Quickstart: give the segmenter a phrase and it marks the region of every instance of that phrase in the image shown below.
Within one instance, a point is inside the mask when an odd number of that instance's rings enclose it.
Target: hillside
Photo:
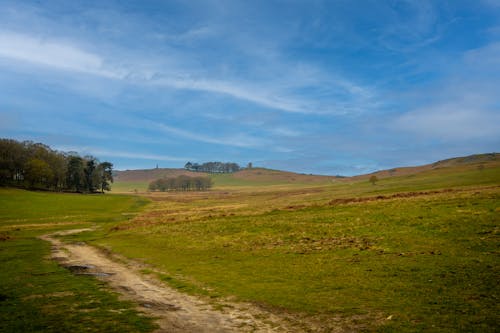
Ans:
[[[95,331],[110,331],[108,322],[125,332],[151,332],[149,328],[142,331],[131,326],[149,327],[152,322],[147,315],[171,324],[171,313],[183,312],[182,323],[196,318],[202,325],[221,314],[208,312],[202,300],[209,299],[211,308],[242,310],[242,316],[251,313],[253,318],[274,319],[275,332],[302,332],[304,327],[318,328],[314,332],[363,332],[468,331],[495,332],[498,325],[498,256],[499,232],[500,164],[496,153],[451,159],[420,167],[403,169],[400,174],[382,178],[375,184],[358,177],[339,179],[257,168],[236,173],[209,175],[216,181],[216,189],[205,192],[145,192],[134,195],[80,195],[0,188],[0,258],[5,263],[0,273],[0,298],[5,305],[8,331],[31,331],[18,329],[20,318],[29,323],[41,321],[48,327],[62,327],[67,331],[82,331],[80,324],[99,326]],[[117,186],[123,192],[144,189],[146,177],[190,172],[178,169],[156,169],[119,172]],[[144,317],[103,293],[108,287],[136,304]],[[77,306],[86,316],[73,321],[71,311]],[[100,276],[99,286],[88,276],[80,281],[79,274]],[[49,318],[38,315],[49,307],[54,314]],[[178,291],[195,297],[190,303]],[[26,281],[30,287],[19,287],[17,281]],[[175,311],[172,304],[188,311]],[[48,260],[50,253],[57,264]],[[259,324],[252,324],[249,333]]]
[[[214,182],[215,186],[239,186],[262,185],[301,184],[322,184],[329,183],[333,180],[339,178],[335,176],[312,175],[300,174],[292,172],[267,169],[263,168],[253,168],[251,169],[245,169],[234,173],[220,174],[210,174],[210,176]],[[194,172],[183,169],[158,168],[160,169],[127,170],[123,171],[115,171],[114,176],[115,182],[113,186],[113,191],[118,192],[127,192],[136,190],[141,191],[146,190],[148,183],[159,178],[170,177],[175,177],[181,175],[193,176],[208,175],[207,173],[199,172]]]
[[[301,174],[292,172],[260,168],[245,169],[234,173],[226,174],[210,174],[216,187],[241,186],[298,185],[323,185],[335,182],[351,182],[367,180],[372,175],[376,175],[380,179],[409,176],[427,172],[467,171],[467,170],[500,166],[500,153],[488,153],[459,157],[438,161],[434,163],[420,166],[401,167],[378,171],[373,173],[348,177]],[[183,169],[158,168],[153,169],[114,171],[115,183],[112,190],[118,192],[145,191],[150,181],[165,177],[175,177],[181,175],[193,176],[208,175],[207,173],[194,172]]]
[[[496,166],[500,165],[500,153],[487,153],[485,154],[476,154],[463,157],[458,157],[442,160],[429,164],[418,166],[400,167],[384,170],[377,171],[372,173],[354,176],[345,179],[352,180],[358,180],[367,179],[373,175],[377,176],[377,178],[381,179],[389,177],[413,175],[423,172],[448,168],[468,170],[466,169],[479,168],[489,166]]]
[[[333,180],[340,177],[335,176],[313,175],[302,174],[286,171],[275,170],[263,168],[254,168],[250,169],[246,169],[230,174],[219,174],[211,176],[216,186],[225,186],[238,185],[242,186],[255,185],[273,185],[296,184],[322,184],[329,183]]]
[[[167,168],[159,168],[155,169],[144,169],[134,170],[114,171],[114,178],[115,182],[149,182],[160,178],[171,177],[176,177],[182,175],[192,176],[207,175],[204,173],[194,172],[183,169]]]

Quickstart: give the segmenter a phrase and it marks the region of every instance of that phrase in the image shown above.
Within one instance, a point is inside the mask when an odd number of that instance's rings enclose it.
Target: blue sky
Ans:
[[[116,169],[163,167],[182,167],[187,161],[198,162],[217,160],[309,173],[353,175],[391,167],[422,164],[449,157],[500,150],[500,0],[467,1],[383,0],[335,1],[64,1],[0,1],[0,137],[39,141],[61,150],[91,154],[114,163]]]

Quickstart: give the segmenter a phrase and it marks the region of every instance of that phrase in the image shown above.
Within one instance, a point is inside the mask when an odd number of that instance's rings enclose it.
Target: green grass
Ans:
[[[100,194],[88,195],[64,193],[42,192],[37,192],[14,189],[0,189],[0,228],[4,228],[10,225],[37,224],[56,223],[67,223],[104,222],[122,221],[127,218],[127,214],[132,214],[136,212],[149,201],[140,197],[117,195],[104,195]]]
[[[343,180],[321,184],[248,183],[220,174],[214,190],[205,192],[146,194],[153,201],[145,208],[146,198],[116,195],[83,196],[9,190],[0,190],[0,232],[12,238],[0,244],[13,244],[18,241],[34,242],[16,250],[0,251],[1,255],[25,251],[36,260],[41,260],[43,243],[32,238],[40,232],[31,224],[54,228],[53,222],[76,221],[99,226],[98,230],[67,237],[73,240],[85,240],[132,258],[139,258],[164,272],[159,278],[181,291],[210,297],[214,300],[227,296],[257,304],[273,311],[295,315],[302,320],[320,321],[325,331],[340,327],[353,331],[412,332],[416,331],[443,332],[469,331],[495,332],[500,321],[498,275],[499,277],[500,167],[488,164],[482,171],[469,165],[432,170],[413,175],[385,178],[373,185],[366,180],[355,181]],[[32,265],[27,259],[12,268],[14,276],[23,276],[23,267]],[[335,198],[373,198],[365,202],[336,203]],[[387,199],[392,193],[435,192]],[[58,228],[76,227],[59,224]],[[106,310],[107,302],[98,306]]]
[[[50,252],[49,244],[14,232],[12,240],[0,242],[0,259],[2,266],[0,273],[0,332],[147,332],[152,331],[155,327],[151,319],[138,314],[130,303],[118,300],[117,295],[113,294],[106,290],[102,282],[90,277],[73,275],[53,262],[45,258]]]
[[[145,181],[115,181],[111,186],[111,191],[114,193],[128,193],[143,192],[147,191],[149,184],[149,182]]]
[[[355,330],[349,323],[356,318],[377,331],[429,331],[444,332],[467,331],[494,332],[499,321],[498,250],[500,243],[498,232],[500,208],[500,174],[498,166],[481,170],[465,167],[434,170],[415,175],[386,178],[373,185],[367,181],[343,182],[320,186],[237,186],[232,190],[195,193],[153,194],[154,202],[147,211],[131,221],[121,224],[123,230],[113,232],[93,241],[133,258],[139,258],[165,271],[163,280],[180,290],[213,297],[232,296],[281,311],[280,309],[317,318],[332,329],[340,322]],[[337,205],[328,204],[335,198],[369,197],[404,192],[421,192],[454,188],[451,192],[431,193],[408,198],[398,198]]]
[[[159,225],[119,232],[113,236],[99,242],[131,257],[147,258],[148,262],[168,271],[177,284],[182,280],[184,289],[195,292],[201,286],[209,287],[217,295],[236,295],[241,299],[316,315],[323,314],[347,316],[361,314],[376,318],[384,318],[392,315],[393,319],[383,324],[383,330],[494,331],[499,318],[497,300],[500,291],[498,287],[498,204],[500,196],[497,192],[442,194],[423,198],[403,199],[328,207],[316,207],[295,211],[274,211],[255,216],[238,216]]]
[[[61,194],[8,189],[0,189],[0,332],[150,332],[156,327],[151,318],[147,318],[135,311],[131,303],[118,300],[117,295],[106,290],[105,285],[92,277],[73,275],[50,259],[50,244],[35,237],[57,230],[95,225],[111,225],[132,217],[126,213],[135,213],[148,201],[143,198],[121,196]],[[72,225],[64,223],[77,223]]]
[[[209,175],[213,182],[214,189],[218,189],[233,188],[237,187],[242,188],[248,188],[255,189],[255,187],[284,185],[291,188],[296,187],[301,187],[313,184],[319,185],[318,184],[324,185],[326,181],[321,181],[317,180],[308,182],[306,181],[301,182],[296,180],[292,181],[289,179],[281,177],[273,179],[273,176],[268,173],[273,172],[280,173],[273,170],[263,170],[264,175],[262,179],[256,180],[235,177],[235,174],[213,174]],[[112,192],[117,193],[128,193],[143,192],[147,191],[149,183],[148,181],[117,181],[112,184]],[[297,175],[297,178],[304,180],[308,176]]]

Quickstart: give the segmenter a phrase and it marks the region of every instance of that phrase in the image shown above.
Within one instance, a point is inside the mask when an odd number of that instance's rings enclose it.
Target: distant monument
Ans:
[[[159,168],[157,163],[156,165],[156,169],[158,169]]]

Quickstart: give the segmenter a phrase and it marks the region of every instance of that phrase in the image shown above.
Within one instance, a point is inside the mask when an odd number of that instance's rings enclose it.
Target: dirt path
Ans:
[[[107,282],[112,288],[120,293],[126,299],[136,302],[139,310],[155,318],[160,328],[157,332],[278,332],[302,331],[296,328],[291,329],[286,321],[276,315],[257,308],[249,304],[230,304],[226,302],[223,310],[215,310],[213,306],[202,300],[192,296],[181,293],[163,284],[152,277],[141,274],[136,265],[115,261],[98,249],[83,243],[65,243],[56,238],[56,236],[78,233],[90,229],[75,229],[42,236],[40,238],[52,243],[52,258],[58,260],[61,264],[77,274],[92,275]]]

